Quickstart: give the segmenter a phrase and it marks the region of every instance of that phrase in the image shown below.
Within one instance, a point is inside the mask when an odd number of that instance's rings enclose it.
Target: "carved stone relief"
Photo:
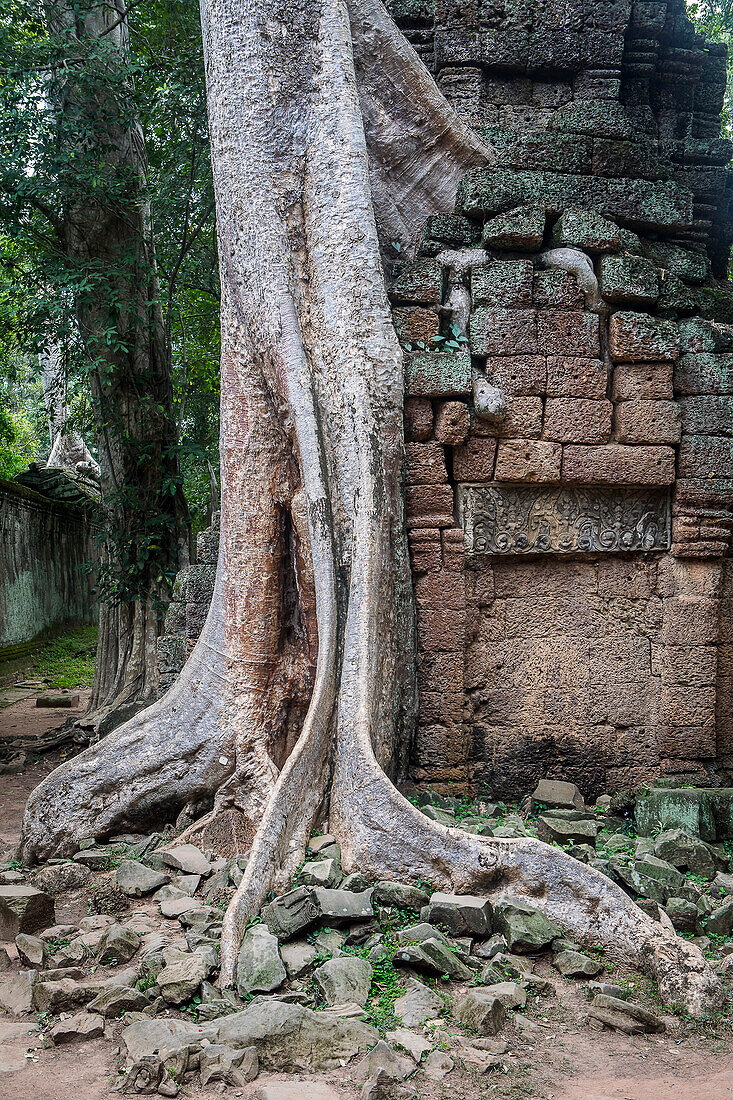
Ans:
[[[670,545],[670,501],[668,490],[642,487],[625,488],[482,485],[463,484],[458,487],[459,513],[464,532],[466,551],[471,556],[667,550]]]

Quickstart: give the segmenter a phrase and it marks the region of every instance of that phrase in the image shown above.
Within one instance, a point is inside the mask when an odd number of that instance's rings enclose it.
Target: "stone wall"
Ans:
[[[406,352],[407,515],[417,604],[420,708],[411,777],[419,784],[492,790],[498,797],[517,797],[545,774],[575,780],[587,796],[649,780],[663,771],[705,780],[728,775],[731,761],[731,575],[729,557],[733,497],[733,297],[726,276],[730,242],[730,143],[720,137],[720,114],[725,85],[725,51],[693,33],[681,2],[500,1],[470,5],[442,0],[436,5],[395,3],[392,8],[455,108],[497,149],[497,164],[467,173],[453,214],[429,219],[416,261],[396,264],[391,292],[398,333]]]
[[[46,496],[16,482],[0,480],[0,656],[9,656],[17,648],[42,633],[68,624],[94,621],[96,606],[92,588],[92,577],[84,567],[97,556],[94,536],[94,503],[82,494],[86,503],[78,503],[78,492],[65,501]]]

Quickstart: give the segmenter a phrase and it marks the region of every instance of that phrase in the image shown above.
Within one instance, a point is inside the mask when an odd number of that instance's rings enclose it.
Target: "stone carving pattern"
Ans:
[[[459,506],[467,554],[475,556],[549,553],[553,554],[667,550],[670,545],[670,502],[667,490],[639,488],[623,489],[547,487],[537,486],[516,488],[497,485],[460,485],[459,490]]]

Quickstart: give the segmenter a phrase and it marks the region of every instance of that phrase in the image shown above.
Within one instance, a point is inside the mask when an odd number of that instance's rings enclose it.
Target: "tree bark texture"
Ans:
[[[123,585],[115,597],[100,603],[100,632],[91,710],[108,712],[152,701],[157,687],[156,639],[162,622],[162,605],[175,572],[187,558],[188,514],[179,479],[170,361],[166,345],[152,237],[144,194],[147,166],[143,134],[129,111],[131,101],[125,103],[127,32],[123,0],[87,6],[86,10],[54,3],[48,8],[51,25],[80,48],[99,52],[92,66],[80,72],[71,67],[60,90],[59,112],[61,141],[67,145],[72,165],[80,161],[82,172],[99,174],[104,182],[100,190],[72,182],[60,223],[61,247],[78,285],[74,299],[78,326],[89,360],[93,406],[97,425],[102,487],[111,538],[102,555],[112,577],[135,577],[134,585]]]
[[[575,939],[652,971],[665,1000],[698,1015],[719,1001],[719,984],[699,952],[644,915],[614,883],[563,853],[535,840],[485,839],[429,821],[398,793],[415,711],[411,588],[402,510],[402,364],[386,294],[378,237],[409,249],[428,214],[452,208],[458,180],[466,167],[491,155],[460,124],[378,0],[205,0],[203,19],[222,284],[222,536],[215,594],[203,634],[176,685],[159,703],[51,775],[32,795],[25,815],[23,853],[29,860],[71,850],[81,837],[128,829],[215,791],[215,811],[183,835],[201,837],[234,813],[252,847],[246,873],[223,921],[221,981],[232,985],[243,930],[270,890],[284,888],[302,860],[311,830],[329,813],[329,826],[341,843],[344,869],[432,883],[439,888],[525,898],[560,922]]]

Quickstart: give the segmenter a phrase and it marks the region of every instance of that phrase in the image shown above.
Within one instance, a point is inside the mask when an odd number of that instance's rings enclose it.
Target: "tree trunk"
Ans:
[[[375,0],[321,0],[289,4],[285,16],[276,0],[206,0],[203,17],[222,282],[222,533],[216,589],[204,631],[178,682],[158,704],[50,776],[29,798],[22,852],[29,859],[71,850],[81,837],[128,829],[215,791],[214,813],[186,832],[197,837],[239,821],[242,841],[253,846],[245,875],[224,919],[221,983],[233,984],[242,931],[269,891],[284,887],[303,858],[310,832],[325,816],[341,844],[344,869],[411,881],[421,878],[441,888],[524,897],[559,921],[572,937],[651,970],[665,1000],[698,1015],[720,1001],[720,986],[699,952],[647,917],[606,877],[540,841],[485,839],[427,821],[394,787],[404,767],[415,710],[412,604],[402,507],[402,365],[384,284],[377,225],[388,225],[387,238],[409,248],[421,219],[452,206],[458,179],[467,166],[489,155],[459,123],[412,50]],[[392,179],[390,154],[401,167]]]
[[[186,563],[188,514],[180,483],[170,367],[165,338],[155,260],[144,193],[147,166],[142,131],[129,116],[132,93],[124,66],[127,50],[127,28],[123,0],[100,4],[92,2],[82,12],[63,3],[49,7],[53,30],[65,34],[72,49],[90,51],[92,63],[80,72],[72,67],[60,92],[59,137],[81,168],[81,177],[64,209],[61,230],[64,254],[78,282],[74,308],[89,362],[93,404],[97,424],[102,487],[108,526],[101,576],[100,633],[91,707],[94,712],[122,714],[155,698],[157,682],[156,639],[162,624],[163,605],[178,567]],[[88,188],[86,171],[102,179],[102,188]]]

